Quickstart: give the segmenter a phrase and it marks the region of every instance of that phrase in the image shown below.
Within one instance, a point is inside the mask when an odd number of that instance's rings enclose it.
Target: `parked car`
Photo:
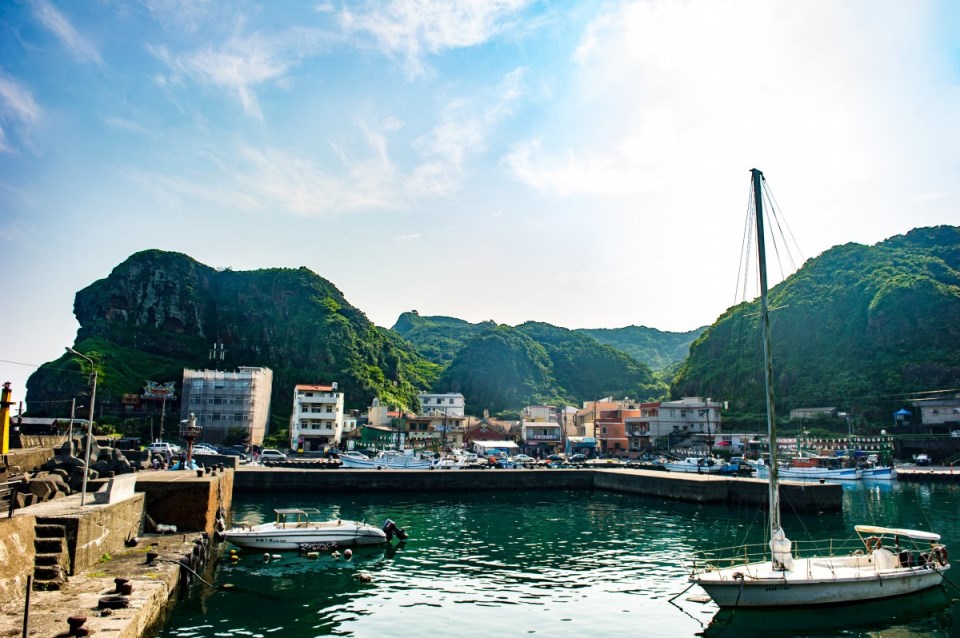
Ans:
[[[147,449],[152,454],[164,454],[168,451],[172,454],[179,454],[181,450],[180,446],[172,443],[161,441],[157,441],[150,444]]]
[[[248,456],[243,452],[235,448],[224,448],[220,450],[221,455],[228,456],[238,457],[240,464],[248,462]]]
[[[931,465],[932,460],[928,455],[924,454],[920,454],[915,457],[915,462],[917,466],[927,466]]]
[[[266,448],[261,451],[259,456],[261,461],[287,461],[287,456],[278,450],[270,448]]]
[[[584,454],[573,454],[567,459],[568,463],[575,464],[580,464],[584,463],[587,459]]]
[[[528,455],[524,454],[518,454],[514,456],[512,460],[516,463],[520,464],[535,463],[536,459]]]
[[[193,446],[192,453],[195,455],[217,455],[221,453],[219,451],[207,445],[203,444],[196,444]]]

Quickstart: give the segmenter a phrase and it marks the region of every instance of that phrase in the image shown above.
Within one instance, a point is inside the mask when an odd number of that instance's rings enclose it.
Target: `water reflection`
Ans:
[[[798,636],[810,637],[843,635],[849,637],[886,635],[882,633],[895,628],[904,635],[938,635],[941,631],[953,636],[954,626],[953,617],[948,608],[952,601],[944,588],[935,588],[924,592],[886,600],[859,604],[798,611],[774,610],[720,610],[702,634],[711,638],[784,638]]]
[[[326,494],[238,495],[234,503],[234,520],[269,521],[274,507],[317,507],[325,515],[379,523],[389,517],[412,533],[406,544],[356,550],[351,561],[324,555],[314,561],[291,554],[265,563],[258,552],[245,552],[237,565],[223,560],[209,579],[217,588],[181,598],[159,636],[166,638],[209,638],[240,635],[303,638],[331,635],[411,637],[431,633],[464,636],[548,634],[552,637],[633,634],[679,638],[707,630],[712,635],[748,635],[752,626],[765,635],[833,635],[854,626],[857,632],[900,630],[929,638],[953,631],[952,614],[960,609],[948,599],[945,610],[913,603],[882,618],[877,610],[790,615],[789,625],[739,610],[731,621],[712,604],[680,600],[683,614],[667,601],[688,586],[682,563],[699,550],[764,540],[766,514],[749,505],[695,505],[614,493],[558,490],[546,492],[398,495],[339,495],[334,506]],[[856,523],[868,523],[936,530],[960,552],[960,499],[953,485],[893,484],[844,488],[844,511],[800,515],[785,511],[783,524],[793,539],[847,538]],[[817,627],[823,620],[840,618],[841,629]],[[891,611],[889,601],[879,607]]]

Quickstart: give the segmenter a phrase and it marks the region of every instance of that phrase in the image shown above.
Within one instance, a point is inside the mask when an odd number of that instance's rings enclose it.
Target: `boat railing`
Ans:
[[[689,571],[695,574],[742,565],[754,564],[772,560],[769,543],[754,543],[736,546],[697,551],[692,560],[688,561]],[[794,559],[809,557],[836,556],[850,556],[864,552],[864,544],[858,538],[842,539],[792,541],[792,555]]]

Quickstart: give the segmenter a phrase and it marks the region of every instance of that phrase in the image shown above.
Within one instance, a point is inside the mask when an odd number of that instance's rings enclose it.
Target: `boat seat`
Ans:
[[[895,569],[900,566],[900,561],[898,556],[893,552],[885,548],[876,549],[872,554],[876,561],[876,566],[878,570]]]

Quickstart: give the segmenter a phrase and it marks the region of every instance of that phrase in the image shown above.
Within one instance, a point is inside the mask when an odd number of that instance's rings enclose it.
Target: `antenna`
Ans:
[[[218,341],[213,344],[212,348],[209,352],[209,360],[214,361],[214,368],[217,369],[216,362],[224,362],[225,351],[223,342]]]

